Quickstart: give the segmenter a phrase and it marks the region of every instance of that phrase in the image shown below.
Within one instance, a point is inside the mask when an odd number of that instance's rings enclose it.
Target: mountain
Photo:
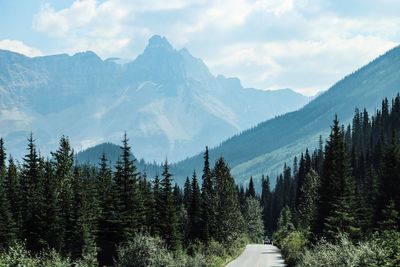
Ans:
[[[79,152],[75,156],[75,162],[78,164],[88,164],[96,166],[100,163],[100,158],[104,152],[109,162],[110,166],[115,167],[118,160],[121,154],[121,150],[120,146],[110,143],[102,143],[89,148]],[[142,172],[146,172],[149,177],[154,178],[156,174],[160,174],[162,172],[160,164],[155,163],[147,163],[142,159],[138,159],[132,154],[131,156],[133,160],[136,160],[136,164],[138,171]]]
[[[121,64],[114,58],[103,60],[92,52],[82,52],[71,56],[64,54],[32,58],[0,49],[0,136],[4,137],[10,153],[17,157],[25,154],[26,138],[31,130],[43,155],[48,155],[49,151],[57,148],[59,136],[64,135],[69,137],[75,150],[78,151],[105,142],[119,143],[125,130],[131,139],[135,155],[148,161],[160,161],[167,157],[172,161],[180,160],[197,153],[207,145],[216,146],[223,140],[269,118],[297,109],[307,103],[309,98],[288,89],[272,91],[243,88],[239,79],[212,75],[202,60],[191,55],[187,49],[175,50],[165,37],[157,36],[150,38],[144,52],[131,62]]]
[[[400,46],[398,46],[373,61],[335,84],[328,90],[297,111],[291,112],[266,121],[223,142],[218,146],[210,150],[210,157],[213,161],[220,156],[224,156],[231,167],[233,173],[238,181],[246,181],[251,176],[258,178],[263,174],[275,175],[282,170],[284,162],[291,163],[294,157],[306,149],[316,147],[320,134],[326,139],[335,113],[342,123],[349,123],[356,107],[361,109],[366,108],[370,114],[380,107],[382,99],[386,97],[391,98],[400,92]],[[176,177],[183,177],[189,173],[195,168],[201,170],[202,160],[202,154],[196,156],[180,162],[173,166]]]

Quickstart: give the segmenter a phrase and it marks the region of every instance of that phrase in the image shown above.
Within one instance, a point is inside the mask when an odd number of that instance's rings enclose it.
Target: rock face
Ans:
[[[308,102],[308,98],[288,89],[273,91],[267,91],[243,88],[238,79],[212,75],[202,60],[194,57],[186,49],[175,50],[165,37],[153,36],[142,54],[133,61],[122,65],[114,59],[103,60],[92,52],[84,52],[69,56],[65,54],[31,58],[12,52],[0,50],[0,136],[5,138],[8,151],[18,157],[24,154],[26,145],[26,138],[32,130],[43,155],[55,149],[61,135],[68,135],[75,149],[80,150],[104,142],[118,143],[126,130],[137,157],[149,160],[163,160],[166,156],[173,161],[179,160],[199,152],[206,146],[215,146],[225,139],[262,121],[299,108]]]

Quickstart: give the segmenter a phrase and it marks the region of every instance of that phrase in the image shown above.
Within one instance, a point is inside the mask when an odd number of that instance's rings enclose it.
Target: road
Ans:
[[[279,249],[272,245],[250,244],[252,245],[247,245],[245,251],[237,258],[225,266],[227,267],[281,267],[286,266],[282,257]]]

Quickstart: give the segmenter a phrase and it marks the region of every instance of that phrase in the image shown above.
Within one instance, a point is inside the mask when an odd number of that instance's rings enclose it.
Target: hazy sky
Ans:
[[[244,86],[266,89],[290,88],[309,95],[328,88],[336,81],[365,64],[382,53],[400,43],[400,0],[257,0],[253,1],[235,0],[134,0],[78,1],[56,0],[43,1],[25,0],[0,0],[0,48],[16,51],[32,56],[60,53],[72,54],[78,51],[91,50],[103,58],[116,57],[132,60],[143,50],[147,43],[147,39],[154,34],[159,34],[167,37],[175,48],[187,47],[193,55],[203,59],[214,74],[240,77]]]

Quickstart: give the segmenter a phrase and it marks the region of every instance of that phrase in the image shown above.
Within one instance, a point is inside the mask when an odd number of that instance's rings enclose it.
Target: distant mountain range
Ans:
[[[333,117],[337,114],[342,124],[348,124],[354,115],[355,108],[366,108],[370,114],[374,114],[375,109],[380,108],[382,99],[386,97],[391,98],[400,92],[400,45],[351,74],[335,84],[325,92],[319,95],[307,105],[297,111],[291,112],[263,122],[256,126],[230,138],[223,142],[218,146],[210,150],[210,156],[212,161],[221,156],[225,157],[230,165],[237,182],[247,182],[250,176],[259,179],[262,174],[272,175],[272,184],[276,174],[281,172],[285,162],[291,164],[294,157],[308,148],[312,149],[318,145],[318,141],[320,134],[324,139],[328,136]],[[193,169],[201,170],[203,162],[202,153],[198,155],[174,164],[171,168],[177,182],[182,183],[185,176],[192,173]],[[102,148],[102,152],[108,150]]]
[[[196,154],[207,145],[216,146],[223,140],[263,121],[281,114],[298,109],[308,102],[309,98],[288,89],[272,91],[243,88],[239,79],[212,75],[205,64],[200,59],[193,57],[187,49],[175,50],[165,37],[153,36],[142,54],[133,61],[125,64],[119,64],[117,59],[102,60],[94,52],[84,52],[70,56],[65,54],[30,58],[13,52],[0,50],[0,136],[5,138],[8,151],[18,158],[25,153],[27,135],[32,131],[43,154],[48,155],[49,150],[56,150],[60,135],[67,135],[76,151],[105,142],[119,143],[125,130],[130,138],[136,156],[151,161],[155,160],[160,161],[167,157],[173,162]]]

